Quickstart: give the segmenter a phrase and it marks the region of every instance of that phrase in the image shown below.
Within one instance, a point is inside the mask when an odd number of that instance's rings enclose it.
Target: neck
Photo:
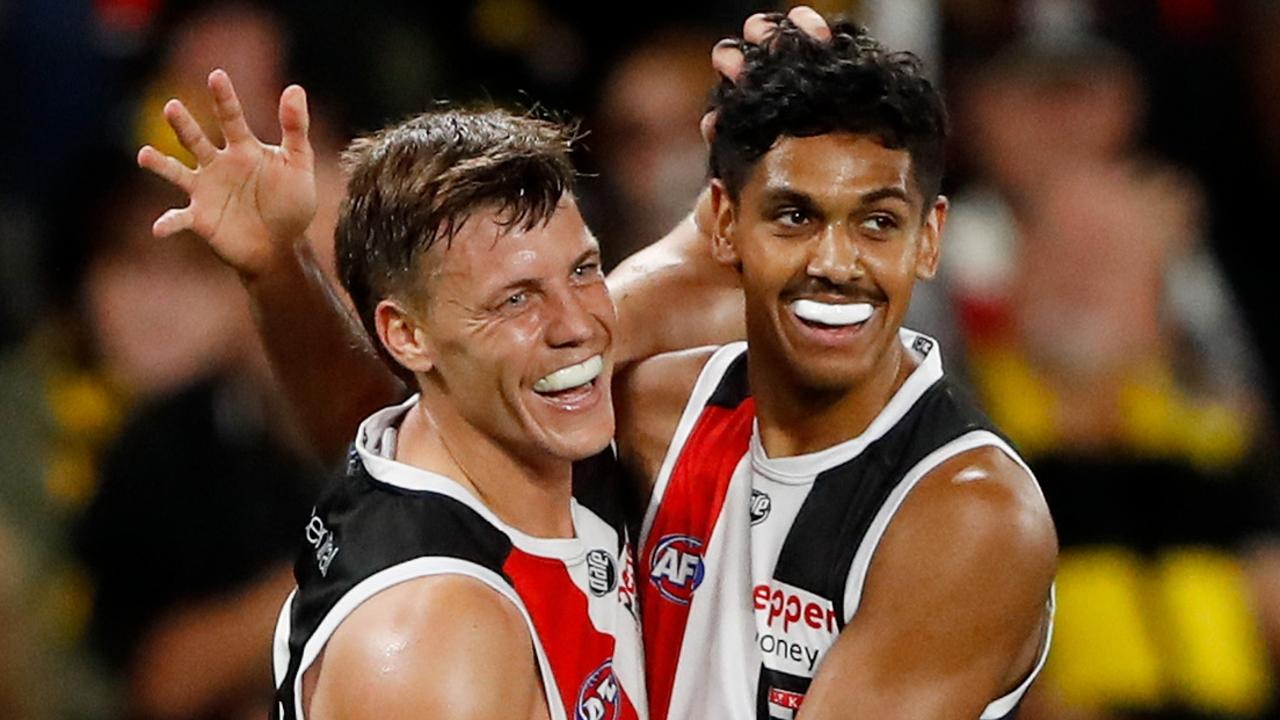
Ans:
[[[532,460],[507,447],[458,416],[449,403],[427,398],[424,392],[423,400],[413,406],[405,417],[398,434],[396,457],[398,461],[449,477],[468,489],[505,523],[525,534],[546,538],[574,537],[571,509],[572,483],[572,462],[566,459],[546,457]]]
[[[791,371],[778,372],[772,368],[785,367],[785,359],[759,358],[753,353],[748,367],[749,381],[756,404],[756,412],[762,444],[768,457],[787,457],[820,451],[856,437],[863,433],[883,410],[917,365],[915,361],[896,339],[867,375],[848,387],[833,390],[815,388],[806,384]]]

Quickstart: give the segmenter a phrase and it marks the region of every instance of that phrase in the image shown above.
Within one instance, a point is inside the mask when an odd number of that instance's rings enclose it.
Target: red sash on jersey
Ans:
[[[675,676],[693,594],[705,574],[703,563],[706,545],[719,516],[733,472],[747,452],[752,431],[755,408],[754,400],[747,398],[734,409],[711,405],[704,408],[672,471],[638,562],[640,569],[639,580],[650,714],[652,720],[666,720]]]
[[[569,720],[637,720],[637,713],[613,672],[611,660],[614,652],[615,637],[596,630],[589,616],[587,597],[577,588],[561,560],[534,556],[515,547],[502,567],[527,608],[553,672]]]

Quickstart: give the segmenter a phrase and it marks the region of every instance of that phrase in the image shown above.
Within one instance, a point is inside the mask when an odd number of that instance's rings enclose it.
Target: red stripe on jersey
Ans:
[[[748,449],[755,409],[754,399],[748,398],[734,409],[711,406],[704,408],[675,465],[664,492],[639,561],[642,628],[646,658],[646,670],[651,720],[666,720],[675,674],[694,590],[704,577],[705,547],[719,516],[733,473]]]
[[[637,714],[612,670],[612,662],[615,638],[596,629],[589,616],[587,594],[574,583],[564,563],[559,560],[535,556],[513,548],[502,568],[527,608],[550,665],[568,718],[598,720],[637,720]],[[627,612],[620,606],[617,612]]]

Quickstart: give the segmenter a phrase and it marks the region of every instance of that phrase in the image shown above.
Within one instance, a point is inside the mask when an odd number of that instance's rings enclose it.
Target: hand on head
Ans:
[[[712,51],[712,65],[722,77],[731,82],[737,82],[745,65],[745,57],[741,48],[742,44],[765,45],[784,18],[814,38],[825,42],[831,40],[831,30],[825,18],[811,7],[801,5],[793,8],[787,13],[755,13],[744,22],[741,38],[726,38],[717,43]],[[710,111],[703,116],[699,126],[704,139],[709,146],[715,136],[716,112]]]

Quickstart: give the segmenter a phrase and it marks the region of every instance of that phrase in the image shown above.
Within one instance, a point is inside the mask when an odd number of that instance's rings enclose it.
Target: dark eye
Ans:
[[[777,222],[787,227],[800,227],[806,224],[810,218],[806,212],[797,208],[786,208],[779,212],[777,218]]]
[[[528,293],[524,291],[521,291],[510,294],[503,302],[504,307],[515,308],[521,307],[527,303],[528,299]]]
[[[593,261],[580,264],[573,269],[573,276],[576,278],[586,278],[593,277],[599,274],[600,266],[598,262]]]
[[[878,213],[867,217],[861,224],[864,229],[876,233],[882,233],[890,231],[898,227],[898,222],[894,216],[882,213]]]

